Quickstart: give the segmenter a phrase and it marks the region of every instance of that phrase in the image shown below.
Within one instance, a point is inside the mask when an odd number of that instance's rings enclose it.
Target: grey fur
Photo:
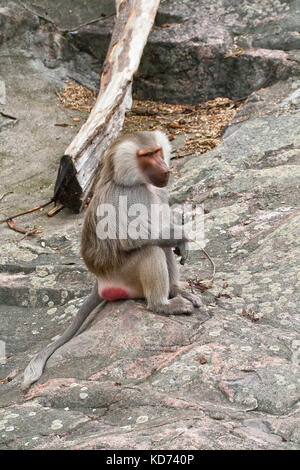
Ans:
[[[98,286],[96,282],[90,295],[85,300],[71,324],[58,340],[50,344],[33,358],[25,369],[23,382],[21,386],[22,390],[26,391],[29,387],[41,377],[47,361],[52,354],[59,348],[66,343],[76,334],[87,317],[100,303],[101,299],[98,293]],[[103,301],[103,306],[107,301]]]

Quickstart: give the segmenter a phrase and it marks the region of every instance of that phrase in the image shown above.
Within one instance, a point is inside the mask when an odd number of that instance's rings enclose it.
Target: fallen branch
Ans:
[[[137,71],[142,53],[155,18],[159,0],[116,0],[117,15],[109,48],[103,68],[99,95],[86,123],[82,127],[66,150],[65,154],[61,159],[54,191],[54,199],[75,212],[80,212],[84,205],[92,189],[96,176],[100,169],[103,156],[111,142],[118,136],[123,124],[126,109],[130,109],[132,100],[131,95],[131,87],[134,73]]]

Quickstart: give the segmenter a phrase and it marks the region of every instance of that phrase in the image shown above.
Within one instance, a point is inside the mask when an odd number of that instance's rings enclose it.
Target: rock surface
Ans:
[[[178,103],[198,103],[221,96],[237,99],[247,96],[268,79],[268,85],[300,74],[299,55],[300,42],[299,27],[300,15],[299,0],[252,0],[217,0],[210,3],[204,0],[166,0],[161,2],[154,27],[150,35],[134,85],[135,96],[139,99],[150,99]],[[49,3],[45,0],[2,0],[0,11],[0,45],[3,41],[18,44],[28,56],[34,57],[37,66],[45,67],[57,77],[74,79],[87,86],[98,88],[99,73],[106,54],[114,21],[114,0],[99,1],[65,0],[53,0]]]
[[[189,317],[164,317],[150,313],[143,302],[130,301],[110,303],[100,312],[95,311],[83,332],[53,355],[41,380],[24,397],[19,388],[23,370],[33,355],[66,328],[92,285],[78,253],[83,216],[64,211],[52,219],[47,218],[44,211],[16,220],[16,225],[36,225],[43,231],[39,236],[24,239],[1,224],[0,281],[0,374],[0,449],[299,449],[300,392],[299,273],[300,80],[291,75],[269,87],[253,93],[225,133],[223,142],[213,151],[182,161],[179,178],[170,187],[172,202],[192,201],[204,204],[206,247],[216,263],[217,274],[214,286],[203,293],[200,312]],[[71,118],[86,115],[57,106],[57,97],[64,75],[65,59],[59,59],[54,68],[41,62],[37,43],[30,42],[30,49],[20,48],[15,28],[30,41],[39,37],[46,51],[48,47],[44,42],[54,21],[63,32],[96,18],[87,11],[84,20],[53,16],[56,10],[48,11],[46,20],[41,20],[46,2],[25,0],[17,23],[7,21],[12,4],[1,8],[0,14],[5,17],[5,28],[1,28],[0,67],[0,105],[1,171],[0,218],[51,198],[59,159],[78,128]],[[282,23],[275,17],[274,37],[257,27],[249,38],[242,21],[235,35],[251,42],[246,47],[266,47],[264,40],[274,44]],[[209,277],[210,267],[198,250],[191,252],[190,261],[182,270],[182,278]],[[173,22],[175,14],[167,12],[168,2],[163,2],[158,18],[159,23]],[[176,22],[190,15],[191,2],[183,2]],[[70,58],[76,68],[76,61],[94,61],[86,51]],[[262,79],[265,73],[264,63],[257,60],[257,66]],[[293,32],[291,15],[287,36]],[[69,123],[69,127],[58,127],[57,123]],[[284,7],[294,8],[294,1]],[[277,15],[282,4],[277,2]],[[37,15],[36,4],[42,8]],[[159,30],[163,33],[172,27]]]

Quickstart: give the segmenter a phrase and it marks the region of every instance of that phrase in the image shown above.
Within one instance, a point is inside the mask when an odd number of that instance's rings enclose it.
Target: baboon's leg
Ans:
[[[148,304],[148,308],[155,312],[168,315],[181,314],[190,314],[193,310],[193,304],[188,300],[178,295],[179,296],[169,299],[170,285],[168,266],[166,255],[163,249],[155,246],[156,247],[147,247],[141,252],[139,263],[137,267],[145,298],[147,299]]]

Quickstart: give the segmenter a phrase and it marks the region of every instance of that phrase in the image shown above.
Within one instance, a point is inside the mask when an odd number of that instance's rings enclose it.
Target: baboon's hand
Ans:
[[[181,256],[180,263],[180,264],[184,265],[188,257],[188,242],[182,242],[177,245],[174,251],[174,252],[176,255]]]

